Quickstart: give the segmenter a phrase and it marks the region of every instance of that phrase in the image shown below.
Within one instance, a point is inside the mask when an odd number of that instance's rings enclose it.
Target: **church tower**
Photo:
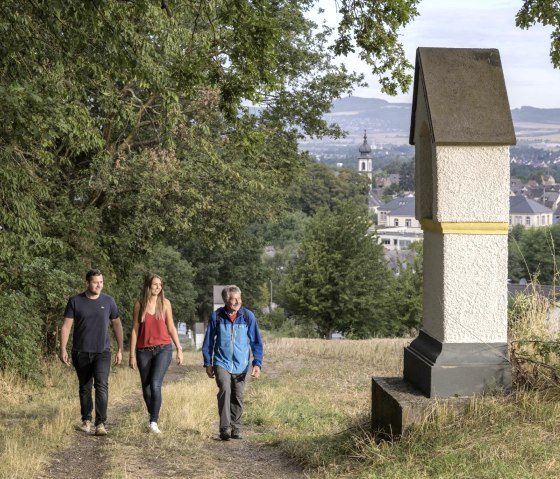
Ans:
[[[358,159],[358,170],[360,174],[367,175],[371,183],[373,180],[372,161],[372,157],[370,156],[372,149],[367,141],[367,137],[366,130],[364,130],[364,140],[362,145],[360,146],[359,151],[360,155]]]

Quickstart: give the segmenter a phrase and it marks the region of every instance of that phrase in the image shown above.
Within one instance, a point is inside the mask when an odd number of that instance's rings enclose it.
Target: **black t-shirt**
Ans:
[[[97,299],[89,299],[84,292],[70,298],[65,309],[64,318],[74,318],[73,345],[72,350],[83,352],[100,353],[110,349],[108,329],[110,321],[118,318],[118,309],[115,301],[111,296],[101,293]]]

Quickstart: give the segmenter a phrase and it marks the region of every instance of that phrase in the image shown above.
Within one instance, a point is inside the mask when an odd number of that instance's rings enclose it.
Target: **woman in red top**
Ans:
[[[177,353],[176,358],[178,366],[183,364],[183,355],[176,328],[173,320],[171,304],[169,300],[165,298],[163,290],[163,282],[160,276],[150,273],[145,279],[140,299],[134,304],[133,322],[130,340],[130,357],[129,364],[132,369],[139,369],[144,400],[149,414],[149,431],[155,433],[161,433],[158,424],[159,413],[162,401],[161,389],[164,377],[172,358],[172,343],[176,345]]]

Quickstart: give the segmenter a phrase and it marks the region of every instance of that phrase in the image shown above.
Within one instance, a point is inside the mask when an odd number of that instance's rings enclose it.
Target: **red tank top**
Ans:
[[[141,348],[152,347],[165,344],[170,344],[172,340],[168,332],[166,324],[165,315],[162,315],[161,319],[157,320],[155,314],[145,313],[144,321],[139,324],[139,330],[136,348]]]

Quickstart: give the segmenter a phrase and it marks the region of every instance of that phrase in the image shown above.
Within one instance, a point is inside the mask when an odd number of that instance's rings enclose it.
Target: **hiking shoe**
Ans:
[[[222,430],[219,435],[220,439],[224,441],[229,441],[231,437],[230,432],[229,430]]]
[[[150,422],[149,427],[149,431],[150,433],[161,434],[161,430],[159,428],[157,423],[155,422]]]
[[[86,433],[90,433],[91,429],[91,421],[87,420],[84,420],[81,425],[81,426],[78,427],[78,431],[79,430]]]
[[[96,436],[103,436],[107,435],[107,431],[103,423],[100,423],[100,424],[96,426],[95,433]]]
[[[231,438],[234,439],[242,439],[241,431],[239,430],[234,429],[231,433]]]

